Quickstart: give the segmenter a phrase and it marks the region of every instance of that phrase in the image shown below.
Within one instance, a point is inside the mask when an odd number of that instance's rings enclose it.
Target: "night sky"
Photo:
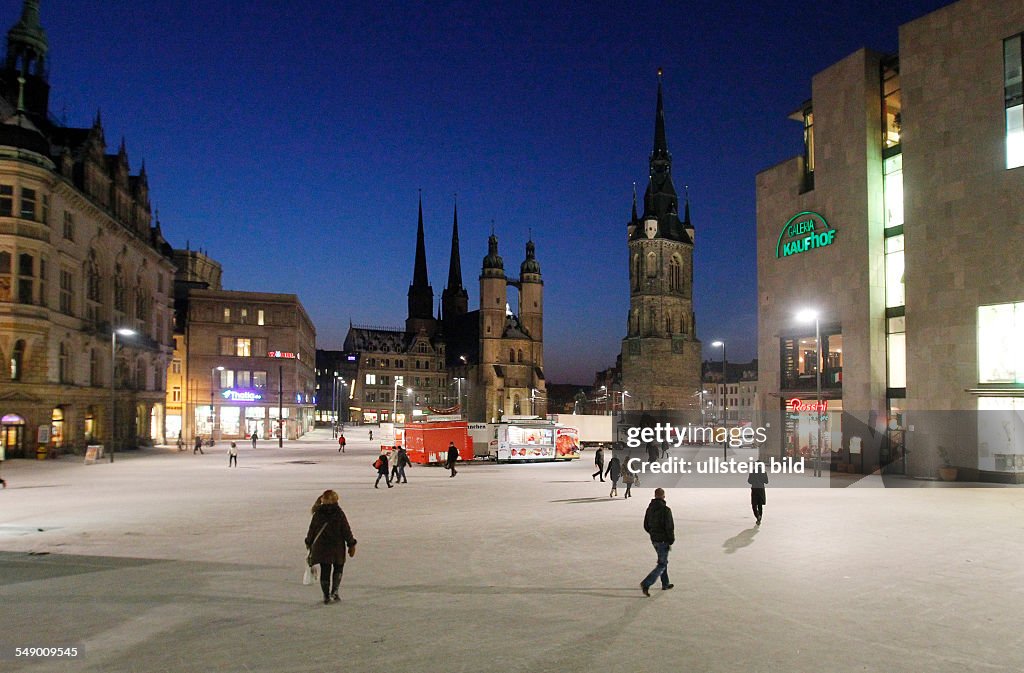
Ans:
[[[41,19],[50,43],[51,115],[71,126],[88,126],[100,107],[110,153],[125,136],[133,173],[144,159],[165,235],[175,247],[201,248],[223,264],[226,289],[297,293],[315,323],[320,348],[340,348],[349,323],[402,326],[414,254],[418,188],[422,189],[429,273],[437,300],[446,281],[454,194],[458,194],[463,272],[472,310],[478,303],[477,278],[493,219],[507,273],[517,275],[531,228],[545,280],[546,371],[551,382],[590,382],[595,371],[613,364],[625,329],[628,300],[626,229],[634,181],[642,197],[653,136],[657,67],[663,67],[667,130],[677,190],[688,184],[696,233],[695,305],[705,357],[720,357],[710,342],[726,339],[731,362],[756,356],[755,174],[802,151],[801,127],[786,117],[810,96],[810,76],[863,46],[893,53],[898,25],[947,4],[946,0],[728,3],[699,1],[685,3],[269,2],[43,2]],[[5,30],[20,16],[21,0],[0,0]]]

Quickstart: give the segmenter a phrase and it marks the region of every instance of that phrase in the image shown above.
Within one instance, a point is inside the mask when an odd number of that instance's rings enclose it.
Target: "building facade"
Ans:
[[[794,455],[821,450],[839,470],[870,472],[879,469],[930,478],[947,461],[966,479],[1018,480],[1024,471],[1024,365],[1024,264],[1024,129],[1021,84],[1021,36],[1024,31],[1024,5],[1007,0],[962,0],[900,27],[898,56],[860,50],[816,75],[811,82],[812,97],[792,116],[804,127],[804,153],[757,175],[760,401],[772,422],[771,451]],[[818,320],[798,321],[801,309],[814,309]]]
[[[183,415],[183,437],[189,442],[197,435],[215,440],[245,438],[256,432],[259,438],[275,438],[280,430],[286,439],[295,439],[313,428],[315,413],[315,329],[296,295],[218,290],[191,289],[189,293],[188,314],[183,336],[187,354],[184,360]]]
[[[316,424],[330,424],[351,422],[350,407],[354,398],[355,381],[359,368],[360,353],[356,352],[317,349],[315,366],[316,384]]]
[[[432,312],[434,294],[428,278],[425,248],[422,206],[420,202],[413,279],[408,291],[408,316],[404,328],[350,326],[343,349],[359,353],[360,367],[350,405],[350,420],[364,422],[401,421],[431,414],[459,414],[477,422],[513,415],[544,415],[546,411],[546,384],[543,371],[543,282],[533,240],[528,241],[518,276],[507,277],[496,237],[491,234],[480,274],[480,309],[468,312],[468,293],[463,283],[459,246],[458,211],[454,211],[447,286],[442,293],[441,310],[435,317]],[[518,290],[517,312],[513,312],[508,296],[510,286]]]
[[[6,59],[0,72],[0,350],[6,364],[0,376],[0,420],[4,452],[9,456],[34,452],[38,443],[81,452],[88,441],[123,447],[164,441],[165,374],[171,355],[173,265],[170,250],[151,214],[148,182],[144,166],[132,175],[124,141],[115,154],[108,153],[99,115],[89,128],[65,127],[49,118],[48,44],[40,22],[38,1],[26,0],[20,20],[8,31]]]
[[[627,226],[629,258],[630,305],[626,336],[623,340],[621,352],[622,386],[632,395],[631,408],[635,405],[636,410],[694,410],[698,409],[701,384],[701,345],[696,336],[696,318],[693,309],[693,264],[694,228],[691,222],[688,200],[680,219],[679,199],[672,180],[672,157],[668,150],[661,82],[659,70],[654,145],[649,161],[649,181],[644,195],[642,216],[638,217],[635,193],[632,214]]]

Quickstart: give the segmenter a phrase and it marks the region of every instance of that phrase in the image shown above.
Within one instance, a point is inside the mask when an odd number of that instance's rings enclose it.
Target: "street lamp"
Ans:
[[[727,388],[728,378],[726,347],[725,341],[715,341],[711,343],[711,347],[721,347],[723,354],[723,420],[725,431],[725,438],[723,442],[723,458],[727,458],[728,434],[728,418],[727,413],[728,405],[727,401],[728,387]]]
[[[215,413],[214,398],[215,389],[217,388],[216,381],[217,372],[221,372],[225,370],[224,366],[216,366],[211,369],[211,393],[210,391],[211,408],[210,412],[211,418],[211,426],[210,435],[211,443],[215,438],[215,434],[217,414]]]
[[[114,463],[114,455],[116,444],[116,394],[115,387],[116,383],[115,379],[116,361],[116,340],[117,336],[128,337],[134,336],[137,334],[134,330],[127,328],[112,329],[111,336],[111,367],[110,380],[111,402],[111,431],[110,462]]]
[[[822,403],[821,380],[821,368],[822,361],[821,354],[820,317],[818,311],[811,309],[804,309],[796,315],[797,320],[805,323],[813,321],[815,325],[816,355],[815,369],[816,379],[816,399],[815,414],[817,418],[817,443],[814,455],[814,476],[821,477],[820,458],[822,451],[822,430],[821,425]]]

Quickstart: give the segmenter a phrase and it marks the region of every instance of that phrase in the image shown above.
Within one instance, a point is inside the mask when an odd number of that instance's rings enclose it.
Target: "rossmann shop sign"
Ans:
[[[811,211],[803,211],[790,218],[783,227],[777,243],[776,258],[782,258],[792,256],[832,245],[835,241],[836,231],[821,214]]]

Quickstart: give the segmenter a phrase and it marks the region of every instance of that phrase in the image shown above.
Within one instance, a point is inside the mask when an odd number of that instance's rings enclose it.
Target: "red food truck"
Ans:
[[[468,432],[468,423],[464,421],[427,421],[409,423],[395,427],[395,444],[405,448],[411,462],[419,464],[442,464],[446,462],[449,443],[454,443],[459,453],[459,461],[470,461],[474,459],[473,445]]]

